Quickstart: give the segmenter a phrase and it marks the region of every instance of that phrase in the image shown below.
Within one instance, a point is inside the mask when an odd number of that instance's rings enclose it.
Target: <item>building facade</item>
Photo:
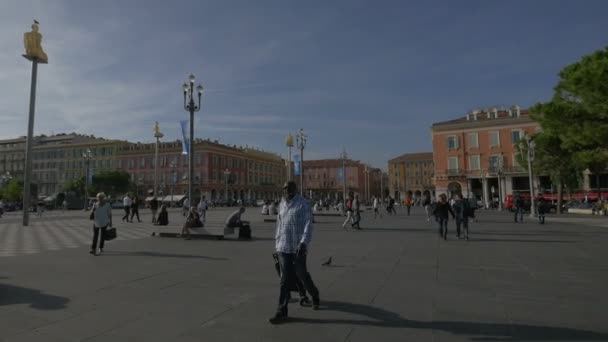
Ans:
[[[286,178],[286,170],[284,160],[276,154],[245,147],[224,145],[215,141],[196,139],[194,146],[194,163],[193,198],[199,198],[203,196],[214,201],[236,200],[251,201],[262,199],[275,199],[281,197],[281,186]],[[172,196],[179,202],[188,192],[188,156],[182,153],[182,145],[180,141],[159,143],[158,167],[157,171],[159,195]],[[131,180],[135,185],[139,196],[146,196],[154,188],[155,156],[155,143],[142,144],[138,143],[122,146],[117,155],[117,168],[127,171],[131,176]]]
[[[86,150],[91,150],[90,167],[95,170],[109,170],[115,168],[114,157],[118,147],[126,142],[105,139],[71,133],[72,134],[60,134],[52,136],[35,136],[32,151],[32,183],[37,190],[37,196],[48,196],[61,191],[66,181],[83,177],[86,173],[86,162],[83,155]],[[10,177],[23,182],[25,169],[25,136],[14,139],[0,140],[0,174],[10,174]]]
[[[527,135],[532,135],[540,130],[540,126],[528,116],[528,111],[513,105],[509,110],[494,108],[483,110],[474,110],[462,118],[433,124],[431,130],[435,170],[434,174],[437,193],[461,193],[465,196],[475,196],[487,206],[492,202],[504,201],[505,196],[516,191],[530,191],[530,185],[527,168],[519,165],[516,144]]]
[[[410,153],[401,155],[388,161],[389,179],[389,190],[392,197],[398,200],[403,200],[405,195],[415,199],[419,199],[425,194],[433,197],[435,188],[434,183],[434,165],[432,152],[424,152],[422,153]]]
[[[359,161],[344,159],[344,177],[342,177],[343,159],[324,159],[322,160],[305,160],[303,163],[304,189],[307,197],[314,198],[320,198],[334,200],[341,200],[346,186],[346,193],[358,194],[361,200],[368,199],[374,196],[380,196],[380,191],[382,173],[380,169],[374,168]],[[293,176],[300,189],[301,185],[300,176]]]

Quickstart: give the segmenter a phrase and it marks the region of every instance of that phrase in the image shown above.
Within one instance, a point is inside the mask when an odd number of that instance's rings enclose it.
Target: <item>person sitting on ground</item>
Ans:
[[[245,212],[245,207],[240,207],[239,209],[235,211],[230,215],[226,221],[226,227],[231,228],[240,228],[245,224],[250,224],[246,221],[242,221],[241,219],[241,215]]]
[[[199,222],[200,222],[200,219],[197,212],[196,207],[192,206],[189,211],[188,215],[182,229],[181,236],[183,236],[186,240],[190,240],[191,238],[190,229],[193,228],[197,227]]]
[[[268,202],[264,202],[264,205],[263,203],[261,214],[264,215],[269,215],[269,209]]]
[[[271,202],[268,209],[268,214],[271,215],[277,215],[277,207],[276,202],[272,201]]]
[[[154,224],[157,225],[165,226],[168,225],[168,214],[167,209],[165,205],[162,205],[160,209],[160,213],[159,213],[157,218]]]

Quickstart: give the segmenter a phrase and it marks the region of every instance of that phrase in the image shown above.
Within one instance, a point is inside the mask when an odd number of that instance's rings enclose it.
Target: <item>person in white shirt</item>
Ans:
[[[204,195],[197,206],[198,213],[201,221],[202,222],[204,223],[206,218],[206,212],[208,208],[208,204]]]
[[[128,223],[129,219],[130,210],[132,203],[132,201],[128,194],[127,193],[123,199],[123,205],[125,213],[126,214],[122,217],[122,221],[125,221],[125,219]]]
[[[106,229],[112,226],[112,209],[109,203],[105,201],[105,193],[97,193],[97,203],[92,207],[93,213],[94,227],[94,232],[93,239],[91,247],[90,254],[95,255],[102,254],[104,246]],[[97,250],[97,245],[98,239],[100,240],[99,245],[99,250]],[[101,230],[101,237],[100,235]]]
[[[374,219],[376,219],[378,215],[381,217],[382,217],[382,215],[379,210],[379,202],[377,197],[374,197],[373,204],[374,215]]]

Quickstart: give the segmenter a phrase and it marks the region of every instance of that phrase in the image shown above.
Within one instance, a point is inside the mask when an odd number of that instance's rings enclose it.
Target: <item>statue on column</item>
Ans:
[[[24,57],[30,60],[37,59],[38,63],[42,63],[44,64],[48,63],[48,58],[47,54],[43,50],[41,44],[42,36],[39,32],[38,21],[34,20],[34,24],[31,26],[33,31],[24,33],[24,41],[25,53]]]
[[[156,121],[154,126],[153,129],[154,137],[158,138],[162,138],[164,135],[164,134],[160,132],[159,125],[158,121]]]

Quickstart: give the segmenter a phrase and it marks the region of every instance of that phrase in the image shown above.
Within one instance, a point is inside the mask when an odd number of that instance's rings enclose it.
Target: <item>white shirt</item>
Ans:
[[[110,204],[106,202],[100,207],[98,203],[93,207],[95,208],[94,221],[95,227],[102,227],[111,226],[112,222],[112,210]]]
[[[378,208],[378,199],[376,198],[375,197],[373,203],[373,207],[374,209]]]
[[[126,207],[130,207],[132,205],[132,201],[130,197],[129,196],[125,196],[123,199],[123,205]]]

